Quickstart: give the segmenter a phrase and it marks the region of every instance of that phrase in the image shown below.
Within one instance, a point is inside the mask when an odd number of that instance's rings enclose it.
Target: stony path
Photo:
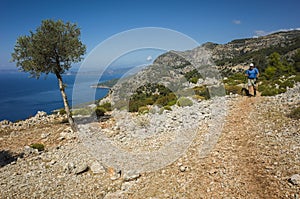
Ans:
[[[160,171],[143,175],[129,191],[121,192],[110,195],[106,198],[113,198],[117,197],[124,198],[269,198],[299,198],[300,188],[288,182],[289,177],[294,174],[300,172],[299,145],[300,145],[299,124],[285,117],[286,126],[295,125],[294,130],[290,129],[292,136],[282,136],[276,140],[266,134],[264,126],[268,125],[271,129],[280,131],[280,128],[273,122],[271,118],[265,118],[265,114],[269,112],[273,104],[266,105],[263,98],[254,98],[240,97],[229,105],[230,109],[223,131],[216,145],[209,156],[199,159],[195,148],[201,148],[201,146],[196,144],[201,142],[201,136],[196,139],[187,154],[173,164]],[[287,154],[282,154],[282,149],[286,149]],[[183,171],[182,166],[187,169]],[[290,148],[293,143],[294,147]],[[286,172],[289,168],[290,172]]]
[[[256,121],[251,118],[251,116],[255,110],[254,104],[259,102],[259,98],[249,98],[245,97],[235,104],[233,104],[230,112],[226,120],[227,121],[224,128],[218,144],[214,150],[213,156],[208,158],[208,162],[212,161],[215,165],[227,169],[223,176],[216,176],[215,180],[224,183],[224,186],[214,187],[214,190],[220,190],[217,192],[212,192],[211,197],[233,196],[243,198],[262,198],[266,193],[270,194],[265,184],[268,180],[267,178],[261,179],[260,175],[257,171],[262,165],[257,161],[258,151],[256,143],[259,138],[259,130],[256,125]],[[218,169],[214,173],[222,172],[222,170]]]

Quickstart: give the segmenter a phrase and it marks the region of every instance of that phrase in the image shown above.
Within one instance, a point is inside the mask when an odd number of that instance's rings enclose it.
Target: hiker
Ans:
[[[250,63],[250,66],[248,70],[246,70],[245,75],[246,76],[248,77],[248,86],[249,96],[255,96],[256,94],[256,89],[257,89],[256,85],[257,79],[259,76],[259,72],[257,68],[256,67],[255,68],[253,63]]]

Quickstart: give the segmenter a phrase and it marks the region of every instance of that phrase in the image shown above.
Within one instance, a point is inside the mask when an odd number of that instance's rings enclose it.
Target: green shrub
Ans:
[[[206,98],[204,99],[208,99],[210,98],[209,95],[208,89],[204,86],[200,86],[198,87],[194,87],[193,89],[195,94],[199,96]]]
[[[99,107],[103,107],[106,111],[111,111],[112,110],[112,106],[110,102],[105,102],[107,103],[104,103],[100,105],[99,106]]]
[[[296,119],[300,119],[300,106],[299,106],[295,108],[289,113],[291,114],[287,115],[291,118]]]
[[[149,112],[149,108],[146,106],[141,106],[143,107],[139,107],[138,110],[138,111],[140,114],[144,114]]]
[[[235,73],[231,75],[225,80],[223,82],[228,85],[235,85],[240,84],[245,82],[246,78],[244,74],[245,73],[242,73],[238,72],[240,73]]]
[[[155,102],[155,104],[163,106],[167,105],[169,101],[167,96],[160,96]]]
[[[144,106],[138,101],[130,100],[129,102],[128,111],[131,112],[137,112],[139,108],[139,107]]]
[[[294,86],[294,82],[291,80],[286,80],[279,83],[280,88],[285,88],[286,90],[287,87],[292,88]]]
[[[163,106],[174,104],[174,100],[176,104],[176,102],[177,98],[175,94],[171,93],[165,96],[159,96],[159,97],[155,102],[155,104]]]
[[[64,108],[60,108],[62,109],[59,109],[59,114],[61,115],[65,115],[66,113],[65,109]]]
[[[171,107],[167,105],[168,106],[164,106],[164,110],[172,111],[172,108]]]
[[[230,93],[234,94],[238,94],[241,95],[242,94],[241,91],[242,88],[238,86],[232,85],[225,85],[225,90],[227,95],[231,94]]]
[[[193,98],[194,99],[198,101],[206,100],[205,99],[205,97],[197,95],[194,95]]]
[[[192,106],[193,104],[193,102],[189,99],[185,97],[180,97],[177,102],[177,105],[182,107],[187,106]]]
[[[196,84],[197,83],[199,78],[195,77],[193,77],[189,79],[189,82]]]
[[[292,79],[296,82],[300,82],[300,74],[298,74]]]
[[[128,111],[131,112],[138,112],[140,107],[142,107],[155,104],[160,106],[173,105],[175,104],[177,100],[177,96],[168,88],[159,84],[149,83],[147,84],[142,86],[138,88],[137,89],[134,94],[130,97],[128,107]]]
[[[84,108],[80,109],[77,109],[73,110],[73,115],[91,115],[93,111],[92,109],[88,108]]]
[[[167,106],[172,106],[176,104],[177,100],[177,98],[173,100],[168,102]]]
[[[31,148],[36,149],[39,151],[43,151],[45,148],[45,146],[43,144],[39,143],[34,143],[30,145]]]
[[[104,116],[106,111],[103,107],[99,106],[97,106],[95,110],[96,117],[99,119],[100,117]]]
[[[261,96],[274,96],[278,94],[283,93],[287,90],[283,88],[273,88],[269,87],[268,89],[267,87],[264,89],[259,91],[261,91]]]
[[[197,83],[199,78],[203,78],[202,77],[201,75],[197,69],[193,69],[195,70],[192,70],[184,74],[184,76],[186,79],[187,80],[190,82],[195,83]]]

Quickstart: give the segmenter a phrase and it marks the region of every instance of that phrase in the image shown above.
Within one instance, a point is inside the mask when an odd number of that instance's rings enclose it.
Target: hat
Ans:
[[[250,67],[254,67],[254,64],[252,63],[250,63]]]

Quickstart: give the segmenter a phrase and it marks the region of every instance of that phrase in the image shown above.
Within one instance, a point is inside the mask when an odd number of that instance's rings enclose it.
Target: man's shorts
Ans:
[[[248,79],[248,86],[252,86],[256,87],[256,79]]]

